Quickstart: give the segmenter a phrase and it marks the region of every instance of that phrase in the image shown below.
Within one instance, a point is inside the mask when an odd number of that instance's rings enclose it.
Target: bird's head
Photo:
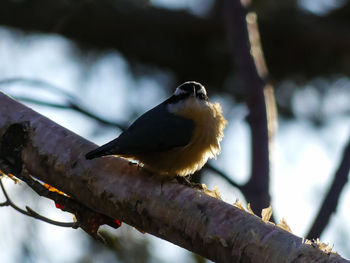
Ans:
[[[193,81],[188,81],[177,87],[174,93],[173,97],[178,100],[182,100],[186,99],[190,97],[193,97],[199,100],[202,100],[207,101],[208,99],[206,90],[203,85],[197,82]]]
[[[201,109],[209,107],[209,103],[206,90],[203,85],[197,82],[193,81],[189,81],[184,83],[177,87],[173,95],[167,100],[168,108],[171,112],[176,113],[188,110],[189,112],[192,109]]]

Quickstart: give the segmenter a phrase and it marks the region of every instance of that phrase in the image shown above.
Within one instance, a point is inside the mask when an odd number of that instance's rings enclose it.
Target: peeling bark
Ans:
[[[0,92],[0,159],[5,160],[11,168],[19,172],[25,169],[37,178],[63,191],[93,210],[113,218],[118,218],[130,225],[201,255],[216,262],[349,262],[336,254],[323,252],[313,244],[305,244],[302,239],[269,223],[265,223],[259,218],[227,203],[211,197],[200,191],[171,182],[162,180],[149,174],[124,160],[114,157],[106,157],[91,161],[85,160],[84,154],[97,146],[8,97]]]

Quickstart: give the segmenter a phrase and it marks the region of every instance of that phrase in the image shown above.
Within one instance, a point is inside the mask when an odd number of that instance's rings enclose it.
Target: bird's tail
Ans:
[[[110,142],[89,152],[85,155],[86,159],[90,160],[96,158],[108,155],[118,154],[118,147],[114,144],[116,144],[115,140],[114,140]]]

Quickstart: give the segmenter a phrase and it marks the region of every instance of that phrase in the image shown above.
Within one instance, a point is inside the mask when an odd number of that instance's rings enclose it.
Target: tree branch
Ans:
[[[53,85],[44,81],[39,80],[35,79],[19,78],[0,79],[0,85],[10,85],[14,83],[24,83],[24,84],[42,87],[52,92],[52,93],[56,93],[64,97],[68,102],[64,104],[53,103],[45,101],[23,97],[16,96],[15,98],[21,101],[26,102],[32,103],[38,105],[56,108],[63,109],[69,109],[74,110],[99,122],[103,124],[113,126],[125,131],[126,125],[117,122],[113,122],[105,119],[94,114],[86,110],[79,106],[78,99],[69,93],[60,88]],[[230,177],[222,171],[208,162],[204,168],[211,171],[215,173],[224,179],[235,188],[241,189],[241,185],[237,183]]]
[[[243,193],[246,197],[248,202],[252,204],[252,208],[255,213],[259,213],[270,204],[269,185],[269,144],[267,108],[273,108],[272,106],[267,107],[264,91],[266,86],[267,71],[260,44],[259,32],[257,27],[256,16],[254,12],[248,12],[246,8],[242,5],[240,0],[226,0],[226,4],[225,8],[227,21],[228,34],[230,38],[231,49],[233,53],[233,61],[236,66],[237,74],[243,87],[243,93],[249,110],[249,114],[247,118],[251,133],[251,152],[252,156],[251,171],[251,175],[249,181],[241,188]],[[269,102],[274,103],[273,94],[273,90],[268,93],[270,97]]]
[[[350,138],[344,150],[340,164],[334,176],[333,181],[325,198],[323,202],[308,234],[307,233],[307,238],[315,238],[320,237],[323,231],[328,224],[331,216],[336,210],[341,193],[348,180],[349,173],[350,167]]]
[[[117,218],[141,230],[162,238],[217,262],[281,262],[281,258],[288,262],[309,262],[313,260],[321,262],[349,262],[335,254],[321,251],[319,246],[305,243],[302,239],[291,234],[270,223],[266,223],[257,217],[222,201],[211,197],[198,190],[157,178],[119,158],[107,157],[91,161],[85,160],[84,154],[97,146],[82,138],[6,96],[0,92],[0,103],[3,114],[0,115],[0,155],[7,160],[16,173],[22,173],[26,170],[35,177],[63,191],[76,200],[97,212],[112,218]]]

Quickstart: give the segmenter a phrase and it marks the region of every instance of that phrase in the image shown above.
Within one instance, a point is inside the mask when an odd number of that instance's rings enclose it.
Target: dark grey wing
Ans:
[[[194,123],[192,120],[181,117],[171,113],[167,110],[165,101],[164,102],[142,115],[125,131],[116,139],[86,154],[86,158],[90,159],[106,155],[121,154],[131,154],[166,151],[173,148],[187,145],[191,139],[194,128]]]
[[[166,104],[162,103],[141,116],[123,133],[116,139],[120,154],[127,154],[147,152],[157,152],[169,150],[173,148],[187,145],[191,139],[194,128],[194,123],[192,120],[181,117],[171,113],[166,109]]]

